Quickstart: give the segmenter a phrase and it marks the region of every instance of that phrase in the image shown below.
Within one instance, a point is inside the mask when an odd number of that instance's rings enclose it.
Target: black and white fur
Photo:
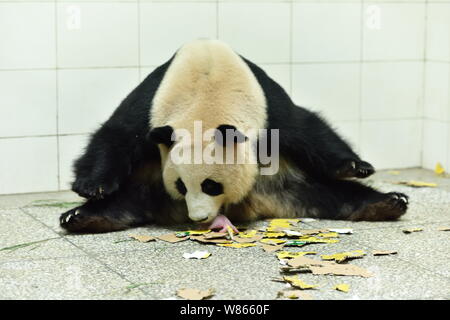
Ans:
[[[303,217],[350,220],[395,220],[407,211],[408,197],[400,192],[382,193],[351,178],[365,178],[375,172],[371,164],[362,160],[336,132],[317,114],[295,105],[283,89],[260,68],[248,60],[228,51],[226,45],[217,41],[201,40],[186,45],[168,61],[156,69],[136,88],[131,92],[110,117],[93,135],[84,153],[74,164],[75,180],[71,189],[87,200],[83,205],[63,213],[60,218],[61,227],[71,232],[107,232],[150,223],[180,223],[199,219],[190,210],[193,205],[183,197],[196,186],[198,195],[205,191],[205,181],[211,184],[208,188],[218,189],[202,198],[223,195],[216,211],[207,213],[208,222],[220,212],[234,221],[251,220],[262,218]],[[276,175],[246,175],[248,170],[228,172],[229,167],[214,168],[221,178],[213,182],[206,176],[199,177],[200,173],[207,170],[184,170],[184,184],[180,187],[181,169],[177,167],[168,169],[167,159],[174,142],[169,139],[174,130],[189,124],[197,117],[219,130],[234,128],[238,133],[245,132],[245,126],[279,130],[280,170]],[[239,76],[222,75],[228,84],[240,86],[240,75],[245,75],[244,89],[234,88],[229,92],[223,89],[214,75],[217,87],[211,86],[212,94],[222,94],[216,101],[222,101],[221,109],[229,112],[222,115],[207,98],[203,98],[209,109],[199,109],[194,117],[184,116],[184,110],[199,107],[189,105],[176,109],[175,103],[164,105],[174,97],[176,102],[181,98],[174,88],[183,87],[182,74],[187,67],[187,75],[198,69],[189,63],[198,63],[199,71],[205,64],[214,65],[204,72],[205,79],[213,79],[212,74],[221,75],[222,61],[229,61]],[[232,109],[226,109],[226,99],[231,93],[254,97],[258,121],[251,123],[242,115],[246,112],[239,109],[239,96],[235,95]],[[226,200],[231,190],[241,193]],[[241,139],[231,144],[246,143],[247,137]],[[181,83],[171,87],[176,80]],[[233,123],[235,116],[240,119]],[[240,185],[248,185],[240,190]],[[187,60],[182,60],[183,53]]]

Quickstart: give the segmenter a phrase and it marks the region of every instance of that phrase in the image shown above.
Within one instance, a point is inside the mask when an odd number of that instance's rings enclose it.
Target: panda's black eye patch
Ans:
[[[222,194],[223,192],[223,188],[222,184],[214,181],[210,179],[206,179],[201,183],[202,191],[205,193],[212,196],[216,196]]]
[[[187,192],[187,190],[184,183],[183,182],[180,178],[178,178],[175,184],[176,186],[176,188],[180,194],[185,195]]]

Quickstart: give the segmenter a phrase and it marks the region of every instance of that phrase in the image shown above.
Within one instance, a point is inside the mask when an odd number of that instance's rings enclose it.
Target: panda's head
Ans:
[[[162,177],[165,188],[172,198],[178,200],[185,200],[187,205],[189,218],[196,222],[209,223],[229,204],[237,203],[247,196],[253,187],[258,170],[250,139],[233,126],[229,125],[220,125],[212,131],[210,138],[203,141],[199,144],[181,137],[173,127],[169,126],[158,127],[151,130],[150,135],[151,140],[159,145],[162,163]],[[210,154],[217,154],[218,150],[222,152],[221,156],[224,161],[210,163],[203,158],[199,161],[196,157],[199,146],[203,155]],[[230,150],[236,161],[226,161],[225,157]],[[191,134],[193,130],[182,129]]]

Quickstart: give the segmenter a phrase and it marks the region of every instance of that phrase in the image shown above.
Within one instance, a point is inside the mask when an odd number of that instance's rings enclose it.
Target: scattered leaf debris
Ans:
[[[214,294],[214,290],[212,289],[205,290],[201,290],[190,288],[182,288],[176,291],[178,296],[187,300],[201,300],[209,298],[213,296]]]
[[[450,231],[450,227],[440,227],[436,230],[441,231]]]
[[[321,260],[309,258],[305,255],[317,255],[317,251],[297,251],[301,247],[313,244],[329,244],[338,243],[342,234],[349,235],[353,233],[353,228],[336,228],[306,229],[302,223],[316,220],[307,218],[300,219],[270,219],[267,227],[256,229],[238,228],[238,232],[230,228],[218,232],[211,230],[194,230],[180,231],[157,236],[128,235],[133,239],[143,242],[158,240],[174,243],[188,240],[195,241],[208,245],[212,245],[237,249],[260,246],[265,252],[274,253],[280,264],[280,274],[282,278],[271,280],[286,283],[291,286],[291,290],[283,290],[278,293],[278,297],[290,299],[298,299],[309,300],[313,298],[302,291],[308,289],[317,289],[318,285],[308,284],[298,277],[299,273],[310,273],[317,275],[350,276],[369,277],[374,275],[362,267],[346,263],[348,259],[363,258],[367,254],[362,250],[357,250],[324,255],[320,255]],[[211,297],[215,291],[211,289],[202,291],[197,289],[185,288],[177,290],[177,295],[185,299],[194,300],[199,300]],[[188,259],[205,259],[212,255],[208,251],[199,250],[191,253],[184,253],[183,258]],[[350,287],[345,284],[340,284],[333,288],[347,293]],[[373,251],[372,255],[382,255],[395,254],[395,251]],[[449,230],[446,226],[443,230]]]

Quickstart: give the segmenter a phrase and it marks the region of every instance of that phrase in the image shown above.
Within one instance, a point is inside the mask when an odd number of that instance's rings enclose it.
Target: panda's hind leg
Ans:
[[[339,203],[339,209],[335,214],[326,218],[358,221],[385,221],[396,220],[406,213],[409,202],[409,197],[405,194],[396,192],[382,193],[370,187],[355,181],[336,181],[330,184],[331,192],[335,195],[337,203]]]

